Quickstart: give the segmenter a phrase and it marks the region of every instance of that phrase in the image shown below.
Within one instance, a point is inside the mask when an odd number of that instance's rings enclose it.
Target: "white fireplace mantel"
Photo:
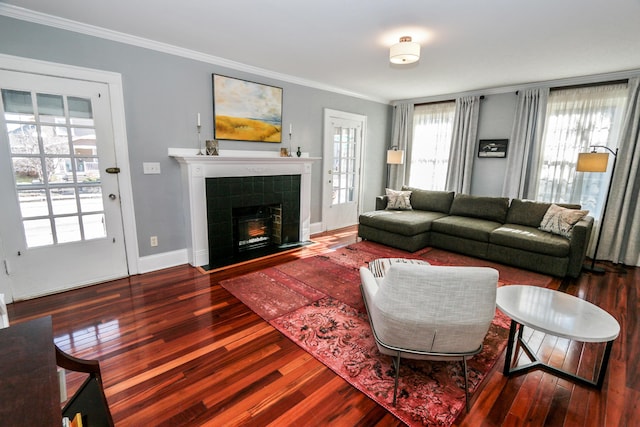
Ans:
[[[286,175],[301,175],[300,198],[300,241],[308,241],[310,236],[310,219],[311,177],[312,163],[320,158],[300,157],[280,157],[279,153],[271,151],[245,151],[225,150],[221,151],[219,156],[199,155],[197,149],[168,148],[168,155],[177,160],[180,165],[183,189],[183,206],[185,213],[187,232],[187,246],[189,263],[194,266],[201,266],[209,263],[205,178]]]

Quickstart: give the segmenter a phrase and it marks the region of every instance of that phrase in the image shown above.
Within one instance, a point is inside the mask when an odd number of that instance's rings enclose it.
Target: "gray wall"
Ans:
[[[250,74],[214,65],[102,39],[0,16],[0,53],[120,73],[122,75],[135,212],[140,256],[183,249],[186,245],[179,165],[166,155],[168,147],[197,148],[196,115],[200,111],[202,119],[202,141],[212,138],[212,73],[221,74],[283,87],[283,123],[285,127],[292,122],[294,129],[293,142],[294,149],[299,145],[313,157],[322,157],[323,109],[329,108],[368,116],[365,168],[366,184],[363,189],[364,204],[362,210],[374,209],[374,199],[384,187],[385,172],[384,155],[390,135],[391,106]],[[312,194],[311,223],[321,222],[321,161],[315,161],[312,173]],[[265,150],[279,150],[280,144],[220,141],[220,149]],[[162,174],[158,175],[142,175],[142,162],[160,162]],[[149,238],[152,234],[158,236],[160,244],[154,248],[149,247]]]
[[[515,92],[509,93],[488,95],[481,101],[479,114],[478,139],[510,139],[517,102],[517,97]],[[476,156],[473,168],[471,194],[479,196],[501,196],[506,168],[506,158],[480,158]],[[509,153],[507,148],[507,158]]]

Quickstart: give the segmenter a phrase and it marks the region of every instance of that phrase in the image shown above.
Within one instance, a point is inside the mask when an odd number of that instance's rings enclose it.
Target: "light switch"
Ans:
[[[143,162],[143,173],[146,174],[160,174],[161,172],[160,167],[160,163],[158,162]]]

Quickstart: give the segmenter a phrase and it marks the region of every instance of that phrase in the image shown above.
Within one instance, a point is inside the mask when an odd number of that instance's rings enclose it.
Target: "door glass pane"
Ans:
[[[40,151],[38,140],[38,135],[36,126],[32,124],[28,124],[24,123],[20,124],[12,124],[7,121],[7,126],[10,148],[12,154],[38,154]]]
[[[63,97],[59,95],[37,94],[36,96],[39,115],[40,115],[40,121],[46,123],[59,123],[64,125],[66,121],[64,112]]]
[[[2,89],[1,94],[8,134],[18,199],[28,248],[33,247],[106,237],[96,138],[91,99]],[[79,216],[83,212],[91,212],[91,215]],[[82,186],[78,183],[90,183]]]
[[[58,217],[54,218],[58,244],[59,243],[65,243],[77,241],[81,240],[81,235],[80,231],[79,218],[76,216],[69,217]]]
[[[66,127],[46,126],[41,126],[41,134],[44,152],[47,154],[69,154],[69,147]]]
[[[12,159],[16,184],[20,185],[41,184],[45,181],[42,174],[43,169],[40,157],[13,157]]]
[[[102,238],[106,237],[106,229],[104,217],[104,214],[100,214],[90,215],[86,215],[82,217],[83,223],[83,227],[85,235],[85,239],[91,239]]]
[[[67,165],[69,162],[69,157],[45,157],[44,160],[45,164],[45,168],[47,172],[47,182],[53,184],[66,182],[69,180],[69,176],[72,175],[67,169]]]
[[[29,190],[22,190],[18,191],[19,207],[20,205],[21,214],[23,218],[41,217],[49,215],[49,208],[46,199],[46,191],[43,189],[31,189]]]
[[[71,118],[89,119],[93,119],[92,108],[91,103],[89,99],[74,97],[69,97],[68,100],[69,110],[69,114]]]
[[[80,204],[82,212],[96,212],[104,210],[102,198],[102,190],[100,186],[86,186],[82,187],[79,187],[80,197]]]
[[[27,220],[23,221],[27,246],[30,247],[35,247],[49,245],[54,243],[50,220],[48,219],[40,219],[36,220]]]
[[[33,114],[34,114],[32,99],[30,92],[11,90],[3,89],[1,92],[2,94],[4,110],[7,115],[5,118],[8,120],[34,120]]]
[[[77,158],[76,160],[78,180],[80,182],[100,182],[100,173],[99,166],[97,158]]]
[[[50,195],[51,203],[54,215],[70,214],[77,213],[78,209],[76,204],[75,189],[73,188],[58,188],[50,190]]]

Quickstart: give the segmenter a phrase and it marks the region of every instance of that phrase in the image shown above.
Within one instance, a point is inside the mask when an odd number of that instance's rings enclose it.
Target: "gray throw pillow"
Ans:
[[[572,229],[575,224],[587,215],[589,211],[585,210],[570,209],[564,208],[554,204],[551,204],[540,225],[539,229],[548,232],[570,238]]]
[[[386,209],[391,210],[413,210],[410,202],[411,191],[399,191],[390,189],[386,189],[386,195],[388,199],[387,205]]]

